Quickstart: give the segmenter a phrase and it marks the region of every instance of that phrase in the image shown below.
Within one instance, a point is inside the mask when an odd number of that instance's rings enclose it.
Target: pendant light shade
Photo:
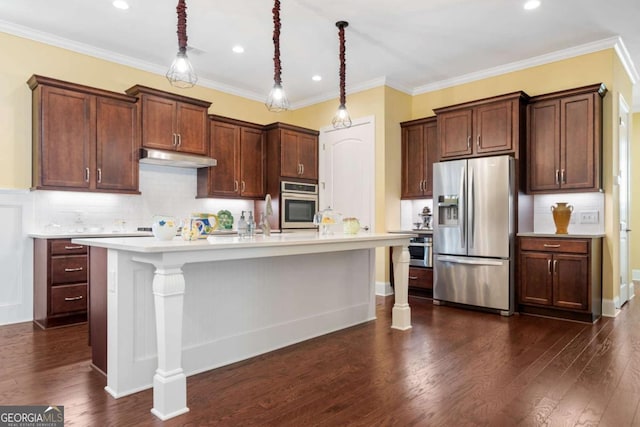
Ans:
[[[289,103],[282,85],[281,76],[280,47],[279,43],[281,23],[280,22],[280,0],[274,0],[274,6],[272,10],[274,27],[273,33],[274,53],[274,84],[269,94],[265,103],[268,110],[274,112],[279,112],[289,110]]]
[[[344,28],[348,26],[348,22],[344,21],[339,21],[335,23],[339,30],[339,34],[340,52],[339,50],[340,68],[339,74],[340,80],[340,105],[332,121],[333,127],[337,129],[350,127],[352,123],[350,116],[346,108],[346,101],[345,86],[346,72],[345,49],[345,41]]]
[[[181,88],[189,88],[194,86],[198,79],[190,62],[186,53],[187,47],[186,20],[187,20],[185,0],[179,0],[176,8],[178,20],[177,27],[177,31],[179,50],[166,75],[171,85]]]

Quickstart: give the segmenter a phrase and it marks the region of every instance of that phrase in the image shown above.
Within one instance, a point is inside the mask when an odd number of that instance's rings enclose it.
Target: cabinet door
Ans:
[[[438,127],[440,151],[440,158],[461,157],[468,156],[472,154],[471,138],[472,134],[472,109],[465,110],[446,112],[439,115],[437,119]]]
[[[288,177],[299,178],[301,170],[298,155],[298,142],[299,136],[296,132],[283,130],[281,132],[281,168],[280,175],[284,177]]]
[[[520,303],[529,303],[541,305],[551,305],[553,301],[552,298],[553,282],[552,267],[552,255],[544,253],[532,252],[520,252],[520,270]]]
[[[299,134],[298,139],[298,159],[301,166],[301,170],[300,177],[308,179],[317,180],[318,178],[318,138],[315,136],[304,134]]]
[[[250,128],[240,128],[240,176],[241,178],[240,195],[246,197],[263,197],[265,194],[265,153],[263,132],[259,130]]]
[[[601,147],[596,147],[594,131],[594,98],[595,94],[583,94],[561,99],[560,103],[561,138],[562,145],[561,160],[561,189],[593,189],[597,187],[595,180],[596,172],[596,151]]]
[[[409,267],[408,284],[409,287],[421,288],[422,289],[433,290],[433,270],[424,268],[416,267]]]
[[[175,127],[176,117],[176,102],[160,97],[146,94],[142,96],[142,147],[159,149],[174,150],[176,146],[176,131]]]
[[[474,126],[475,128],[475,153],[480,154],[494,152],[514,151],[513,136],[513,112],[515,103],[511,101],[505,101],[479,106],[475,108]]]
[[[138,149],[137,128],[137,107],[134,103],[99,97],[96,100],[96,164],[97,168],[95,178],[96,188],[107,190],[138,191],[138,170],[137,153]]]
[[[239,195],[240,185],[238,175],[238,170],[240,150],[239,151],[240,127],[230,124],[211,121],[210,126],[210,142],[211,156],[217,160],[217,166],[210,168],[210,189],[208,193],[212,195],[225,196],[235,196]]]
[[[553,286],[553,305],[559,307],[571,309],[582,310],[588,309],[590,283],[588,269],[588,255],[555,254],[553,260],[554,281]]]
[[[425,147],[424,140],[425,136],[425,129],[423,125],[417,125],[404,128],[402,132],[402,192],[401,196],[404,198],[418,198],[423,197],[423,178],[425,174],[425,155],[424,151]]]
[[[40,183],[33,183],[39,187],[56,187],[89,188],[91,148],[93,143],[94,121],[92,104],[95,100],[92,96],[74,91],[44,86],[42,88],[41,123],[39,123],[41,135],[40,142],[41,146],[39,163],[36,167],[40,167]]]
[[[433,121],[432,123],[425,124],[424,127],[423,152],[425,153],[424,162],[424,179],[425,183],[423,189],[423,195],[429,197],[433,196],[433,165],[437,160],[438,139],[437,126],[437,122]]]
[[[177,119],[176,132],[178,135],[178,142],[177,147],[178,151],[202,155],[208,155],[207,132],[207,109],[202,107],[179,102],[177,105]]]
[[[555,190],[559,188],[560,172],[560,104],[558,100],[552,100],[534,103],[528,106],[529,130],[527,144],[528,148],[527,159],[528,163],[527,168],[528,188],[530,192]]]

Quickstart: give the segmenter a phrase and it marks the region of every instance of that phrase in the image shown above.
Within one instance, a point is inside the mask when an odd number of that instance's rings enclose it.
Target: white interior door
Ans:
[[[329,207],[347,217],[357,217],[362,227],[368,227],[369,230],[374,231],[375,173],[375,129],[374,116],[355,120],[350,128],[342,129],[334,129],[330,127],[321,129],[319,140],[320,147],[319,166],[319,203],[321,209]]]
[[[621,94],[619,100],[619,113],[620,117],[619,122],[619,174],[618,178],[619,188],[620,248],[619,256],[620,266],[620,276],[619,305],[621,306],[632,297],[630,290],[634,288],[630,286],[629,267],[629,243],[628,239],[630,230],[628,225],[629,215],[629,125],[629,108]]]

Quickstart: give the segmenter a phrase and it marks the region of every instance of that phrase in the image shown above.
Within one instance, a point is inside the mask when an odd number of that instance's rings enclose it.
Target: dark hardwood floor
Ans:
[[[188,413],[163,423],[150,414],[153,393],[149,390],[116,400],[104,392],[105,378],[90,368],[85,325],[42,331],[28,323],[0,327],[0,405],[57,404],[65,406],[66,426],[245,426],[249,425],[332,426],[352,425],[373,426],[640,426],[640,297],[626,304],[618,318],[604,318],[593,325],[522,315],[505,318],[492,314],[433,305],[430,300],[411,298],[413,329],[405,332],[390,330],[390,315],[393,298],[378,298],[378,320],[188,378]]]

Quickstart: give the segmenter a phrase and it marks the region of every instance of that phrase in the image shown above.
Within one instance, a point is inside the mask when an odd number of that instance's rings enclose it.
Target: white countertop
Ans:
[[[402,240],[412,237],[414,233],[361,233],[354,235],[347,235],[340,233],[325,236],[313,231],[308,233],[273,234],[268,237],[259,235],[249,238],[241,238],[236,235],[222,236],[210,236],[206,239],[201,239],[193,241],[185,241],[178,237],[168,241],[162,241],[152,237],[141,237],[93,238],[83,237],[73,238],[73,243],[104,248],[144,253],[178,252],[187,251],[203,251],[225,249],[242,249],[288,247],[315,245],[326,245],[355,244],[360,243],[366,246],[381,246],[402,245]]]
[[[517,233],[517,237],[531,237],[552,238],[601,238],[605,237],[605,234],[564,234],[542,233],[525,232],[521,233]]]
[[[412,230],[389,230],[388,233],[398,233],[405,234],[424,235],[432,235],[433,233],[433,229],[414,229]]]
[[[152,236],[152,232],[142,231],[107,232],[103,231],[101,232],[57,232],[53,233],[47,232],[41,232],[29,233],[27,237],[45,239],[86,238],[102,238],[125,237],[145,237]]]

